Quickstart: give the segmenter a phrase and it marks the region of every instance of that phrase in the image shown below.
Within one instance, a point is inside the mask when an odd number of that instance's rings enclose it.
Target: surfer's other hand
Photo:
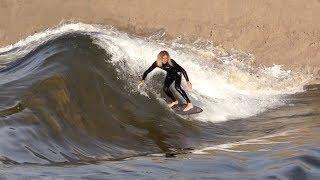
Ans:
[[[138,89],[144,84],[144,80],[141,80],[140,82],[139,80]]]
[[[192,90],[192,85],[190,81],[187,81],[187,85],[190,90]]]

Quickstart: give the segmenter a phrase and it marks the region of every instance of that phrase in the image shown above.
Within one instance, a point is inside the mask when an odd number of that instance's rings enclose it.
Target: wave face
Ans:
[[[279,107],[285,104],[288,94],[299,92],[310,77],[293,72],[282,70],[280,66],[266,68],[250,66],[254,56],[235,51],[226,52],[222,48],[201,40],[191,43],[183,43],[176,39],[169,41],[163,39],[161,33],[145,38],[133,36],[109,27],[95,26],[79,23],[63,25],[31,36],[13,45],[0,49],[0,60],[1,64],[0,75],[0,135],[0,147],[1,161],[8,163],[51,163],[108,160],[153,153],[187,149],[210,143],[216,144],[244,140],[249,137],[267,135],[268,131],[262,127],[257,131],[247,131],[251,128],[259,125],[258,121],[252,119],[252,126],[244,127],[245,119]],[[135,87],[144,70],[150,66],[158,52],[164,49],[168,50],[173,58],[186,69],[194,89],[188,92],[193,102],[204,109],[203,113],[186,117],[177,115],[166,107],[165,96],[161,89],[165,73],[158,69],[148,75],[146,86],[140,90]],[[275,130],[283,131],[283,127]],[[231,119],[236,123],[229,123]],[[221,123],[229,126],[220,126]],[[183,79],[182,86],[186,84]]]

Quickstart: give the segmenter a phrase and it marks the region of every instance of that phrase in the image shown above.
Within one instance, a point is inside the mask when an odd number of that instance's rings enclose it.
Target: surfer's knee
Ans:
[[[176,85],[175,84],[175,88],[177,91],[181,91],[182,90],[181,87],[182,86]]]

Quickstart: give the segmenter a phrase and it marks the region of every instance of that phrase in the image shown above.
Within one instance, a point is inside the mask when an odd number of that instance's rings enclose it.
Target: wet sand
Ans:
[[[256,63],[265,65],[282,64],[289,68],[302,70],[320,76],[320,0],[303,1],[295,0],[291,1],[287,0],[279,1],[247,0],[242,1],[232,0],[192,0],[188,1],[180,0],[171,1],[167,0],[158,1],[140,0],[124,0],[120,1],[112,0],[107,1],[99,0],[56,0],[52,1],[34,0],[0,0],[0,45],[4,46],[13,43],[34,33],[57,25],[62,22],[69,21],[79,21],[87,23],[112,25],[119,29],[139,35],[148,35],[153,32],[162,29],[167,33],[167,37],[171,38],[180,36],[191,39],[203,38],[208,39],[228,50],[232,48],[254,54],[256,58]]]

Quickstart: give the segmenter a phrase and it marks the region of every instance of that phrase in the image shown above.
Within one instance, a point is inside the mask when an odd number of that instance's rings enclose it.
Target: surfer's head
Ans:
[[[171,65],[172,65],[171,60],[171,58],[168,52],[164,50],[160,51],[157,57],[157,65],[161,67],[163,63],[164,64],[168,63]]]

